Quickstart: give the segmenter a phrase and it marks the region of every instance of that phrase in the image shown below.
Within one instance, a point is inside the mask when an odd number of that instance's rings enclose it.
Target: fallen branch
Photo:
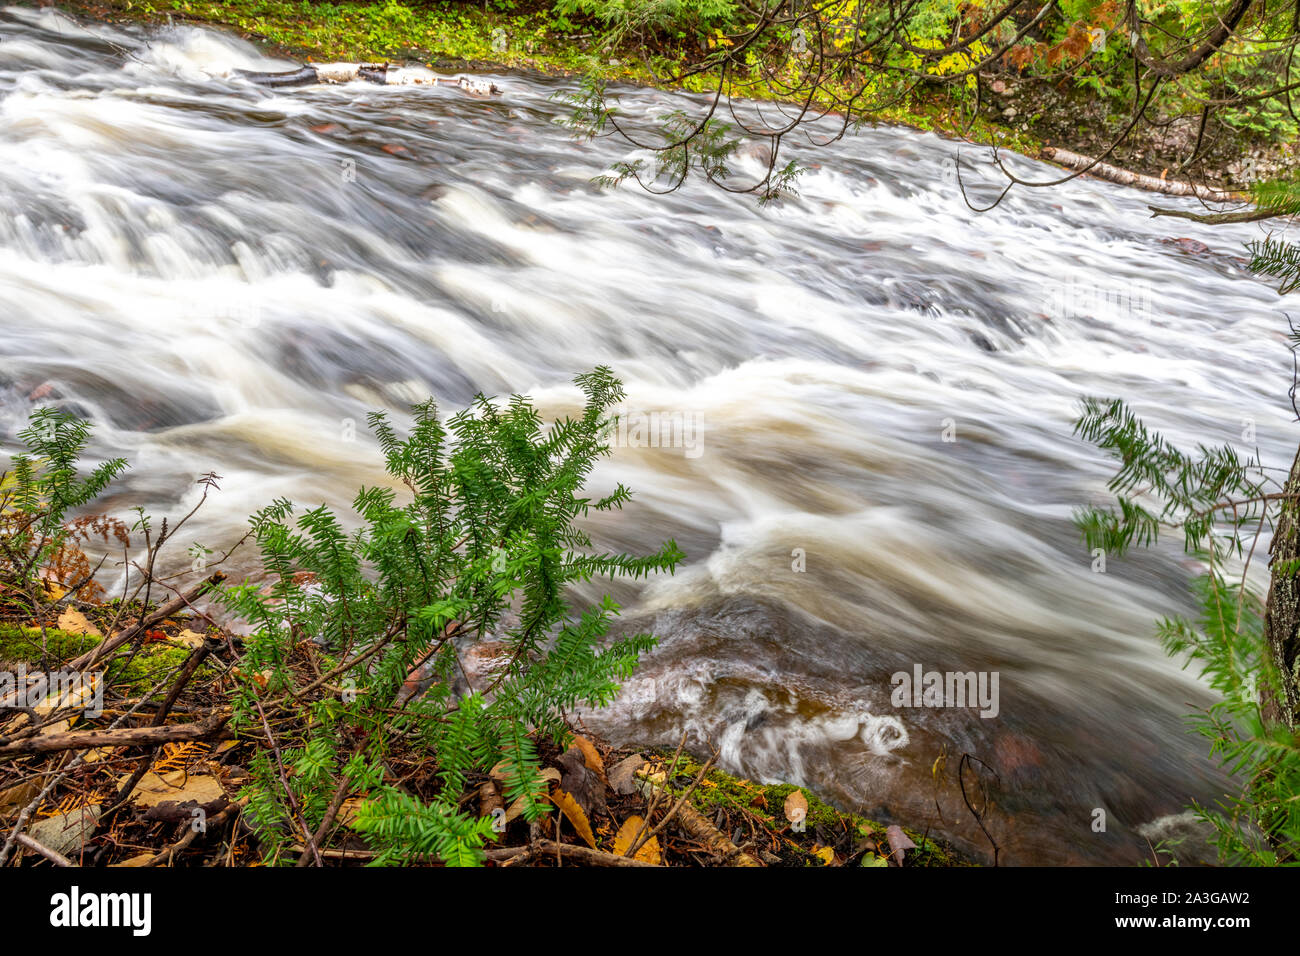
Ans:
[[[537,853],[553,853],[572,860],[594,866],[615,867],[657,867],[657,865],[640,860],[619,856],[582,846],[557,843],[550,840],[539,840],[532,848]],[[528,851],[529,847],[524,847],[523,850]]]
[[[683,831],[689,836],[704,843],[710,852],[717,856],[724,865],[742,867],[762,867],[762,863],[742,850],[730,839],[701,814],[688,801],[680,800],[673,808]],[[666,792],[666,789],[641,776],[644,791],[649,790]]]
[[[145,746],[175,742],[201,740],[219,734],[232,715],[228,711],[224,711],[198,722],[170,726],[118,729],[103,729],[55,734],[26,739],[0,746],[0,757],[115,746]]]
[[[95,662],[103,658],[145,630],[175,614],[204,592],[204,590],[225,580],[225,573],[218,571],[162,606],[156,611],[135,624],[128,627],[67,664],[67,669],[77,671],[89,669]]]
[[[207,823],[202,831],[191,828],[181,840],[165,849],[140,865],[149,867],[167,864],[174,860],[175,856],[188,847],[201,832],[205,833],[208,828],[219,826],[249,803],[249,797],[245,797],[230,805],[213,817]]]
[[[1240,194],[1182,181],[1172,181],[1130,171],[1102,162],[1096,162],[1094,158],[1059,148],[1046,147],[1042,154],[1044,158],[1071,169],[1087,169],[1088,174],[1114,183],[1175,196],[1190,196],[1213,202],[1243,201],[1246,197]]]
[[[20,833],[16,837],[16,842],[20,845],[37,853],[56,865],[60,867],[71,867],[75,865],[66,857],[40,843],[28,835]]]

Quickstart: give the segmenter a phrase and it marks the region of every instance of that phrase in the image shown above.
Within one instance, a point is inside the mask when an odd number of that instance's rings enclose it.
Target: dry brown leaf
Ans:
[[[83,756],[83,763],[87,764],[101,761],[112,758],[117,753],[117,748],[111,747],[102,747],[86,750]]]
[[[503,760],[493,767],[488,775],[494,780],[503,781],[509,765],[507,761]],[[561,779],[561,775],[559,770],[553,767],[546,767],[540,771],[540,775],[544,781],[558,783]]]
[[[633,754],[616,764],[609,773],[608,782],[615,792],[622,795],[626,795],[636,792],[634,773],[646,764],[646,760],[641,754]]]
[[[807,799],[798,789],[788,795],[784,804],[784,813],[788,821],[794,823],[806,821],[809,807]]]
[[[338,820],[346,826],[352,826],[357,817],[362,804],[369,800],[368,795],[353,795],[345,799],[339,810],[338,816]]]
[[[898,825],[889,825],[886,831],[886,837],[891,850],[891,855],[898,866],[903,866],[906,850],[916,848],[916,844],[909,838]]]
[[[74,634],[97,636],[103,636],[97,627],[92,623],[78,610],[74,608],[66,608],[60,615],[57,622],[58,629]]]
[[[126,860],[109,865],[112,867],[138,867],[142,866],[153,858],[154,854],[146,852],[131,857]]]
[[[225,796],[225,791],[214,777],[202,774],[187,774],[182,769],[161,774],[150,772],[143,777],[133,792],[133,797],[141,807],[149,807],[168,801],[182,802],[193,801],[201,805],[209,804]],[[130,778],[131,774],[125,774],[116,782],[119,788]]]
[[[574,798],[563,789],[557,788],[551,796],[552,800],[574,827],[579,836],[594,850],[597,844],[589,821],[585,813]]]
[[[576,746],[582,753],[586,767],[600,776],[603,782],[607,782],[605,768],[603,760],[592,742],[584,737],[575,735],[570,746]]]
[[[624,856],[639,834],[645,821],[639,815],[633,815],[626,820],[615,838],[614,847],[614,855]],[[659,866],[662,862],[662,856],[657,837],[651,837],[638,849],[633,858]]]
[[[16,814],[23,807],[39,794],[41,787],[38,781],[28,781],[10,787],[0,792],[0,819]]]

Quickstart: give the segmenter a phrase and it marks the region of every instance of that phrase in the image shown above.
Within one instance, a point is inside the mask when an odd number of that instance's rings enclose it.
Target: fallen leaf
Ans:
[[[187,628],[181,630],[171,639],[191,648],[196,648],[202,645],[205,641],[205,637]]]
[[[582,753],[586,767],[600,776],[603,782],[606,778],[605,766],[602,759],[594,745],[586,738],[574,735],[572,746],[576,746]]]
[[[102,637],[102,634],[94,624],[89,621],[80,611],[74,608],[66,608],[60,615],[57,622],[58,629],[74,634]]]
[[[899,826],[893,825],[886,828],[886,837],[892,852],[891,854],[896,864],[902,867],[906,850],[916,848],[916,844],[909,838]]]
[[[14,814],[33,799],[42,789],[37,781],[27,781],[10,787],[0,792],[0,819]]]
[[[625,821],[615,839],[614,844],[614,855],[625,856],[628,850],[639,835],[645,821],[641,816],[632,815]],[[632,858],[656,865],[660,865],[662,861],[662,856],[657,837],[651,837],[638,849]]]
[[[343,801],[343,805],[339,809],[339,822],[346,827],[352,826],[353,821],[355,821],[363,803],[370,799],[368,796],[352,796]]]
[[[798,789],[788,795],[784,803],[784,814],[789,822],[796,823],[806,821],[809,805],[806,797]]]
[[[504,781],[509,767],[509,761],[503,760],[494,766],[489,773],[490,778],[499,781]],[[541,778],[549,783],[559,783],[562,778],[559,770],[552,767],[545,767],[540,772]]]
[[[557,788],[551,795],[552,800],[574,827],[579,836],[592,848],[596,849],[596,841],[587,816],[572,795],[561,788]]]
[[[142,866],[153,858],[154,854],[146,852],[131,857],[121,862],[110,864],[111,867],[138,867]]]
[[[605,786],[600,776],[588,769],[581,749],[575,746],[571,748],[558,758],[563,772],[561,787],[575,799],[589,818],[606,809]]]
[[[811,855],[821,860],[825,866],[829,866],[833,865],[835,861],[835,856],[833,848],[829,847],[825,847],[814,844]]]
[[[862,867],[887,867],[888,863],[887,859],[872,853],[866,853],[863,858],[861,864]]]
[[[203,774],[187,774],[182,769],[161,774],[150,772],[145,775],[133,791],[132,796],[141,807],[149,807],[168,801],[182,802],[193,801],[200,805],[206,805],[225,797],[225,791],[214,777]],[[118,789],[130,778],[131,774],[125,774],[117,782]]]
[[[629,795],[636,791],[634,773],[646,764],[646,760],[641,754],[634,754],[618,762],[610,772],[608,776],[609,783],[616,794]]]

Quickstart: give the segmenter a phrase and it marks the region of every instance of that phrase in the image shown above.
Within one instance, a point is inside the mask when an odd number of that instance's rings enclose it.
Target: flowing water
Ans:
[[[1108,464],[1070,431],[1080,395],[1123,396],[1174,440],[1238,443],[1285,467],[1294,449],[1284,311],[1296,306],[1244,272],[1241,245],[1256,232],[1148,218],[1150,195],[1094,182],[1015,192],[993,212],[973,213],[956,194],[953,141],[885,126],[794,156],[811,165],[797,198],[772,207],[695,184],[665,196],[595,189],[590,179],[633,151],[616,141],[574,142],[552,97],[568,80],[503,74],[491,100],[443,87],[342,86],[271,92],[233,77],[232,69],[291,69],[231,37],[190,27],[144,33],[11,8],[0,22],[0,428],[10,442],[34,405],[54,400],[95,420],[97,454],[123,454],[134,466],[109,505],[176,515],[195,501],[194,477],[213,469],[224,478],[184,541],[225,548],[242,532],[247,514],[279,495],[344,508],[358,485],[384,480],[364,415],[433,396],[451,410],[481,392],[532,394],[548,416],[577,410],[573,374],[607,363],[627,382],[626,431],[593,478],[601,489],[623,480],[637,495],[621,517],[592,525],[598,544],[647,551],[671,535],[690,556],[680,573],[639,591],[617,586],[628,628],[653,629],[664,640],[613,708],[585,720],[614,739],[639,744],[712,741],[730,770],[807,784],[838,803],[944,835],[987,860],[992,848],[963,804],[956,774],[963,752],[981,759],[964,776],[977,805],[979,775],[995,802],[985,821],[1005,863],[1135,861],[1147,850],[1136,828],[1221,792],[1222,782],[1181,716],[1211,697],[1157,647],[1153,619],[1185,608],[1189,566],[1176,551],[1146,552],[1097,570],[1069,522],[1073,507],[1103,497]],[[923,671],[998,673],[997,709],[895,707],[890,675]],[[632,124],[695,100],[629,88],[621,102]],[[962,178],[986,199],[1002,184],[983,152],[965,147]],[[1017,171],[1046,180],[1053,170],[1015,157]]]

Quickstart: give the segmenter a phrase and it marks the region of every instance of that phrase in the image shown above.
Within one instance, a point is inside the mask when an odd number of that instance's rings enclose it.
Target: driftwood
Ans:
[[[1114,183],[1175,196],[1190,196],[1213,202],[1241,201],[1245,198],[1240,194],[1182,181],[1171,181],[1148,175],[1136,173],[1102,162],[1098,162],[1092,157],[1053,147],[1046,147],[1042,154],[1044,158],[1071,169],[1086,170],[1088,174]]]

